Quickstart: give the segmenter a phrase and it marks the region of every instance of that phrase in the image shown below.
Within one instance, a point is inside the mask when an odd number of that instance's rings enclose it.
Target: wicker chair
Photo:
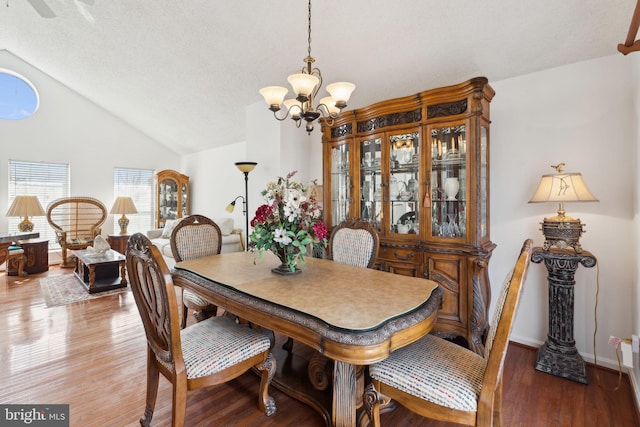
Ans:
[[[155,406],[160,373],[173,384],[172,426],[183,426],[186,412],[187,392],[193,390],[227,382],[243,374],[253,367],[259,370],[261,374],[259,397],[259,407],[268,417],[276,412],[275,401],[267,392],[276,368],[275,361],[270,352],[270,339],[261,333],[237,323],[227,316],[213,317],[180,330],[176,293],[170,272],[158,249],[142,233],[135,233],[129,240],[127,246],[127,265],[131,289],[142,320],[147,339],[147,386],[145,411],[140,420],[142,426],[150,426]]]
[[[177,223],[171,234],[170,243],[173,256],[176,262],[185,261],[206,256],[220,254],[222,238],[220,227],[212,220],[202,215],[191,215],[184,218]],[[217,307],[190,290],[183,289],[182,293],[183,311],[181,327],[185,329],[189,311],[193,310],[196,321],[201,321],[217,314]]]
[[[380,406],[394,399],[397,403],[418,414],[431,419],[468,425],[489,427],[501,425],[502,374],[510,334],[519,299],[530,261],[532,240],[525,240],[514,269],[507,277],[500,293],[486,341],[484,357],[454,343],[432,335],[428,335],[417,341],[393,352],[388,358],[369,367],[371,382],[366,388],[364,398],[365,408],[374,427],[380,426]]]
[[[58,199],[50,203],[47,208],[47,220],[56,233],[57,241],[60,245],[62,250],[62,260],[61,267],[74,267],[75,263],[74,257],[68,257],[67,250],[74,250],[85,249],[93,244],[94,238],[101,233],[101,227],[107,217],[107,210],[103,203],[96,199],[88,197],[69,197]]]

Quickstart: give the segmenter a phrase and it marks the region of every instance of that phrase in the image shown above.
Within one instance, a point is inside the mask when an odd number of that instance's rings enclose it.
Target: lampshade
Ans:
[[[288,92],[287,88],[279,86],[268,86],[268,87],[261,88],[259,92],[270,106],[278,106],[283,103],[284,98]]]
[[[109,214],[134,214],[138,212],[133,201],[131,197],[127,196],[120,196],[116,198]]]
[[[235,164],[238,169],[242,172],[244,173],[248,173],[252,171],[255,167],[257,164],[257,162],[236,162]]]
[[[580,173],[566,173],[562,171],[564,163],[560,163],[556,166],[551,166],[558,172],[554,174],[543,175],[537,189],[529,203],[550,202],[558,202],[559,206],[556,217],[544,218],[541,229],[545,237],[543,249],[547,250],[553,246],[563,249],[567,247],[573,247],[576,252],[581,252],[581,247],[579,239],[584,230],[584,225],[579,220],[565,215],[564,202],[594,202],[598,200],[587,187]]]
[[[33,223],[29,220],[28,216],[43,216],[46,214],[39,201],[37,196],[24,195],[20,195],[15,197],[6,215],[8,217],[23,217],[24,219],[18,226],[19,231],[24,232],[28,232],[33,231]]]
[[[307,98],[314,90],[319,83],[320,82],[319,78],[313,75],[304,73],[297,73],[289,76],[287,80],[291,85],[296,96],[302,95]]]
[[[330,94],[332,98],[336,100],[336,105],[340,108],[344,108],[349,100],[352,93],[355,89],[355,84],[348,82],[338,82],[331,84],[327,85],[326,89]]]
[[[127,228],[129,221],[125,214],[134,214],[138,212],[131,197],[127,196],[120,196],[116,198],[109,214],[120,214],[122,215],[118,221],[120,228],[120,235],[127,235]]]
[[[536,191],[530,201],[530,203],[545,202],[590,202],[598,200],[588,189],[580,173],[561,173],[555,174],[543,175]]]

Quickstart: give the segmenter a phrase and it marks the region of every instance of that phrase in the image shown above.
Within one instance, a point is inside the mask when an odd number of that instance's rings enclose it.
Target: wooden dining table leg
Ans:
[[[333,396],[332,411],[332,418],[333,426],[338,427],[351,427],[356,425],[356,403],[357,399],[356,372],[356,366],[349,363],[339,361],[335,361],[334,366]]]

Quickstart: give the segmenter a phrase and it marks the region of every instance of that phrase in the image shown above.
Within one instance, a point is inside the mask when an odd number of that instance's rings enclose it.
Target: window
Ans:
[[[9,160],[8,203],[9,207],[17,195],[36,195],[45,211],[49,203],[59,198],[69,196],[69,164],[62,164]],[[54,231],[44,216],[29,218],[34,224],[34,231],[39,232],[41,238],[48,239],[50,249],[59,249]],[[8,221],[9,232],[17,231],[18,225],[22,218],[10,217]]]
[[[114,199],[119,196],[131,196],[138,212],[137,214],[126,215],[129,220],[128,230],[128,234],[132,234],[136,232],[145,232],[153,227],[153,191],[154,185],[153,174],[153,170],[122,168],[114,168]],[[120,234],[120,228],[117,222],[118,218],[114,218],[114,234]]]
[[[23,76],[6,69],[0,69],[0,98],[2,101],[0,104],[0,119],[15,120],[20,120],[29,117],[38,109],[39,103],[39,96],[37,91],[33,84]]]

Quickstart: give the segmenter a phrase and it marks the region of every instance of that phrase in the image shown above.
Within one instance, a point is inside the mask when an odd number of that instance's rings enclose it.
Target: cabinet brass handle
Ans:
[[[394,254],[397,259],[405,261],[409,261],[410,260],[415,256],[413,252],[409,253],[407,257],[403,257],[396,251],[395,250]]]

